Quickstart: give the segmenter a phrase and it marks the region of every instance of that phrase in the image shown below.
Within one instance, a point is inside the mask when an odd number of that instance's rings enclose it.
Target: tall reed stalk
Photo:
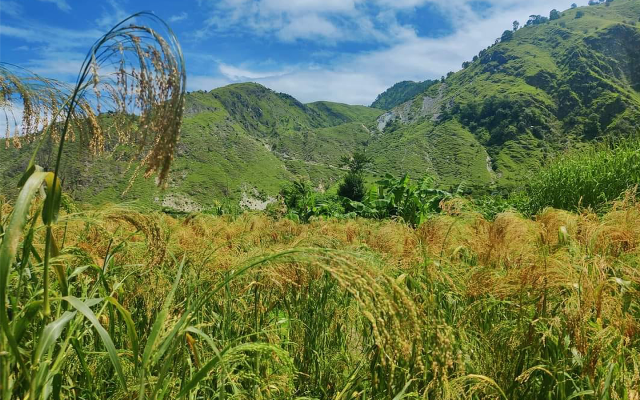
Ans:
[[[61,253],[52,231],[59,215],[62,193],[60,171],[66,141],[79,137],[95,155],[103,152],[107,143],[114,140],[121,144],[135,146],[134,158],[140,161],[132,179],[144,168],[145,176],[157,173],[160,186],[166,183],[176,144],[179,136],[185,98],[186,74],[181,48],[175,36],[167,24],[152,13],[144,12],[127,17],[94,43],[85,58],[75,85],[70,89],[59,83],[7,64],[0,65],[0,108],[4,113],[6,126],[5,145],[18,147],[39,137],[41,143],[48,138],[58,142],[53,172],[45,172],[34,163],[40,144],[36,146],[30,162],[20,181],[21,188],[0,246],[0,390],[3,398],[10,398],[28,389],[29,398],[39,398],[43,389],[52,385],[51,372],[43,368],[47,355],[65,328],[78,312],[86,317],[97,330],[123,384],[124,379],[113,343],[89,307],[95,300],[88,299],[88,304],[68,295],[67,274],[60,265],[54,264],[61,292],[52,298],[49,277],[53,259]],[[30,250],[42,264],[41,287],[29,304],[31,310],[38,310],[43,318],[25,321],[17,293],[7,293],[21,237],[28,222],[33,230],[40,214],[46,231],[44,256],[40,257],[30,243],[23,243],[23,247]],[[20,343],[23,325],[35,322],[42,327],[31,343]],[[41,209],[30,215],[32,201],[42,186],[46,187],[46,196]],[[28,253],[21,260],[18,273],[22,282],[22,274],[32,272]],[[20,125],[15,110],[17,102],[21,102],[23,111]],[[51,323],[52,301],[57,302],[55,320]],[[76,310],[70,313],[63,301]],[[73,322],[67,333],[67,339],[73,328]],[[15,127],[11,133],[10,120]]]

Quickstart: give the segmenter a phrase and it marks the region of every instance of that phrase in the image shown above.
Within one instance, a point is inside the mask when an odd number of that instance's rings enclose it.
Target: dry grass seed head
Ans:
[[[161,266],[165,258],[167,249],[168,234],[159,225],[157,216],[153,214],[145,214],[128,211],[129,212],[115,213],[106,218],[115,221],[119,221],[126,222],[130,224],[145,235],[146,241],[146,251],[147,265],[156,268]]]
[[[70,117],[68,134],[88,138],[87,145],[93,154],[99,154],[114,143],[111,133],[116,132],[115,143],[136,145],[137,150],[133,158],[141,160],[130,181],[130,186],[142,169],[147,176],[157,172],[159,185],[166,184],[169,170],[180,133],[185,98],[186,76],[181,49],[175,37],[168,26],[154,14],[145,12],[137,14],[120,23],[95,43],[84,62],[72,103],[66,101],[73,91],[54,82],[0,63],[0,106],[7,121],[12,120],[17,128],[18,122],[14,111],[19,101],[23,109],[21,122],[22,132],[14,131],[13,135],[7,129],[5,141],[8,147],[11,137],[14,147],[44,132],[44,121],[54,127],[61,121],[55,116],[59,110]],[[60,138],[56,132],[51,131],[52,138],[56,140]]]

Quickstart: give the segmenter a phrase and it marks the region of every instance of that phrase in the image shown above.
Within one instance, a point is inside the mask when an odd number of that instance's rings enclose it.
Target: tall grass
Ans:
[[[98,319],[108,306],[111,318],[117,312],[126,324],[136,367],[140,372],[140,397],[144,397],[147,368],[152,365],[151,352],[155,350],[155,359],[163,357],[163,349],[153,349],[161,341],[157,336],[164,323],[162,312],[156,321],[158,328],[151,335],[140,359],[138,359],[138,338],[129,314],[113,296],[113,287],[102,279],[80,291],[72,282],[74,272],[66,270],[60,258],[61,246],[54,236],[54,228],[58,220],[62,197],[60,169],[65,142],[78,135],[95,154],[104,150],[107,135],[115,132],[120,143],[135,145],[141,161],[138,168],[146,168],[146,174],[157,172],[160,184],[166,180],[180,128],[186,81],[184,64],[179,44],[168,26],[153,14],[140,13],[127,18],[98,40],[91,48],[83,64],[75,86],[68,91],[63,85],[8,65],[0,66],[1,107],[7,124],[6,143],[19,147],[22,141],[50,138],[58,141],[55,170],[47,173],[34,163],[38,145],[20,182],[21,189],[3,231],[0,255],[0,390],[3,398],[19,397],[32,399],[53,396],[58,399],[62,383],[60,372],[72,347],[80,356],[86,350],[82,343],[87,331],[84,320],[96,331],[120,385],[126,386],[122,363],[111,335]],[[23,105],[22,127],[19,133],[14,111],[17,101]],[[44,229],[44,250],[34,240],[37,231]],[[42,202],[33,207],[33,201],[39,191],[46,193]],[[51,269],[56,273],[57,285],[50,283]],[[112,111],[112,115],[106,119],[101,116],[102,111]],[[10,133],[9,115],[17,127]],[[171,301],[171,294],[167,299],[167,308]],[[98,306],[98,315],[91,309]]]
[[[632,138],[598,144],[579,151],[575,151],[558,157],[555,161],[535,174],[525,190],[526,199],[522,204],[520,208],[529,213],[534,214],[547,207],[569,210],[578,210],[582,208],[590,208],[601,210],[612,201],[617,199],[633,186],[640,184],[640,139]]]
[[[436,216],[416,229],[395,221],[317,221],[305,224],[246,214],[235,219],[202,215],[182,219],[115,208],[60,216],[68,239],[58,259],[69,273],[70,313],[89,312],[70,297],[83,295],[96,320],[73,314],[51,351],[51,391],[63,398],[318,398],[350,399],[425,398],[447,399],[638,398],[640,307],[637,296],[640,278],[635,267],[638,255],[640,207],[630,200],[599,219],[595,215],[548,211],[532,221],[513,214],[499,214],[492,223],[472,212]],[[111,337],[123,377],[112,362],[102,334]],[[26,338],[37,333],[38,325],[24,328]],[[38,244],[46,232],[35,230],[32,242]],[[66,234],[62,226],[53,232],[57,239]],[[162,264],[150,261],[165,253]],[[24,289],[37,297],[38,287]],[[22,315],[35,311],[25,306]]]

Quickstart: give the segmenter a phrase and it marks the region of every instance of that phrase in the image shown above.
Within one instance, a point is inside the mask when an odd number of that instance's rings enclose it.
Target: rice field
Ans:
[[[51,261],[51,316],[44,316],[41,307],[46,227],[35,218],[29,223],[8,282],[8,322],[22,360],[2,346],[2,398],[92,398],[385,399],[389,398],[476,399],[555,399],[578,398],[637,399],[640,382],[638,272],[640,206],[630,198],[616,204],[604,217],[548,209],[533,220],[505,212],[489,222],[458,198],[443,208],[448,211],[414,228],[398,221],[322,220],[304,224],[248,213],[235,218],[194,214],[180,220],[160,213],[146,213],[115,206],[80,212],[68,205],[51,232],[59,251]],[[11,206],[2,204],[3,232]]]

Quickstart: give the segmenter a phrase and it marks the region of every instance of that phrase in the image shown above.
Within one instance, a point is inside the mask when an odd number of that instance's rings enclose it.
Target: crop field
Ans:
[[[52,321],[45,328],[38,307],[42,286],[43,225],[34,220],[23,240],[17,260],[18,269],[9,279],[9,299],[15,337],[27,367],[3,369],[3,379],[17,390],[28,381],[21,374],[32,373],[30,394],[53,391],[58,398],[366,398],[623,398],[636,399],[640,382],[638,272],[640,205],[627,198],[602,217],[588,213],[576,214],[549,209],[531,221],[512,213],[502,213],[488,222],[468,203],[455,199],[444,205],[446,212],[413,229],[398,221],[320,220],[305,224],[253,214],[217,217],[195,214],[181,219],[119,207],[63,213],[52,233],[60,252],[53,262],[56,279],[51,283]],[[3,205],[3,228],[11,206]],[[68,324],[64,332],[54,324]],[[89,298],[86,309],[79,298]]]

